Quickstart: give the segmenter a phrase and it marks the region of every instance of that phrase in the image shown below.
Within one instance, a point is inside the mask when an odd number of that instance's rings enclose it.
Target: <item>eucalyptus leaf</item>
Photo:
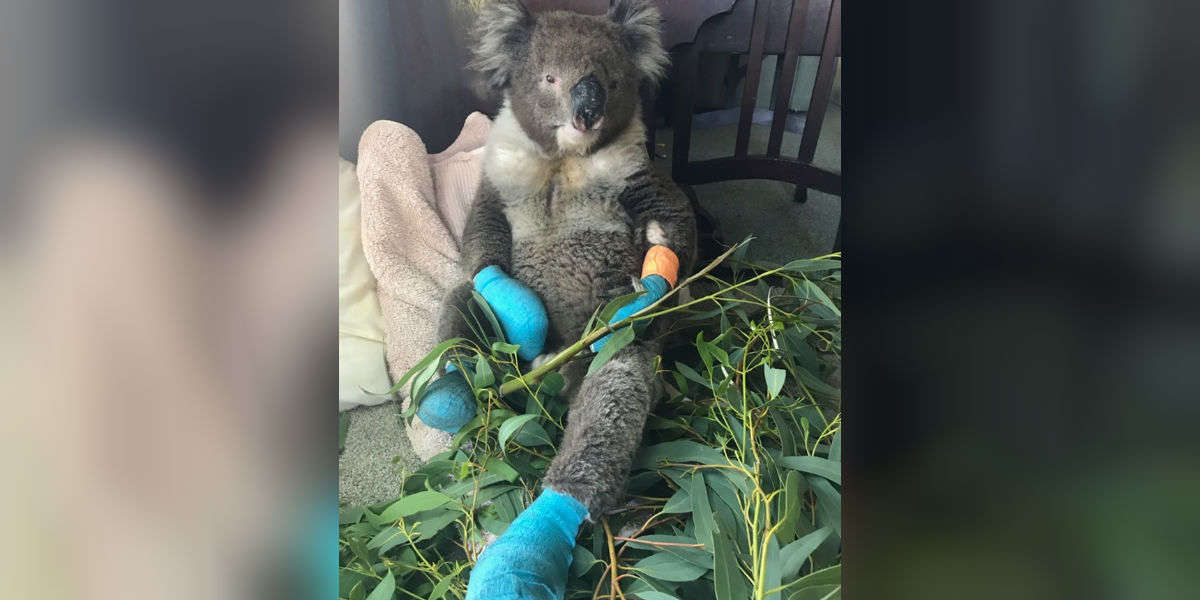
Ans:
[[[773,536],[768,541],[768,545],[765,558],[766,566],[763,577],[764,581],[763,586],[764,590],[774,590],[780,587],[782,582],[782,574],[784,567],[780,548],[778,540]],[[781,600],[781,593],[777,591],[765,595],[764,600]]]
[[[708,549],[713,549],[714,533],[716,526],[704,478],[702,473],[697,473],[691,480],[690,494],[693,504],[693,517],[695,525],[695,538]]]
[[[523,426],[539,417],[535,414],[525,414],[516,416],[505,420],[501,425],[498,432],[498,441],[501,447],[505,447],[509,439]]]
[[[669,554],[706,570],[712,567],[712,555],[711,551],[692,546],[699,543],[696,539],[691,537],[670,535],[644,535],[634,540],[625,542],[628,546],[658,551]]]
[[[702,464],[730,464],[722,452],[711,447],[687,440],[679,440],[650,446],[642,449],[636,458],[634,464],[634,469],[654,469],[664,462],[692,462]]]
[[[602,366],[606,363],[618,352],[633,341],[636,336],[632,327],[626,326],[611,333],[601,349],[596,354],[589,365],[587,372],[588,375],[598,372]]]
[[[786,377],[786,371],[783,369],[775,368],[768,365],[764,364],[764,375],[767,387],[768,394],[768,398],[773,399],[778,395],[784,384]]]
[[[716,600],[745,600],[750,597],[748,584],[738,565],[737,553],[732,541],[724,533],[718,533],[714,538],[714,588]]]
[[[380,520],[386,522],[392,522],[405,517],[443,505],[452,501],[450,497],[440,492],[434,491],[423,491],[415,494],[407,495],[393,503],[379,515]]]
[[[490,364],[483,355],[477,357],[473,381],[473,385],[477,388],[486,388],[492,386],[495,382],[495,376]]]
[[[663,507],[662,512],[666,514],[685,513],[692,511],[692,504],[687,487],[681,487],[671,496]]]
[[[790,469],[821,476],[837,484],[841,485],[841,463],[815,456],[787,456],[779,459],[779,464]]]
[[[391,600],[395,594],[395,581],[393,575],[389,569],[383,579],[372,591],[366,598],[366,600]]]
[[[708,571],[707,568],[693,564],[676,555],[665,552],[658,552],[640,560],[632,568],[659,579],[676,582],[690,581],[698,578]]]
[[[781,576],[785,579],[790,579],[795,577],[803,566],[804,562],[812,553],[831,533],[831,528],[823,527],[794,541],[783,547],[781,552],[782,564]]]
[[[813,477],[806,477],[817,498],[818,520],[824,525],[831,526],[836,534],[841,538],[841,495],[825,478]]]

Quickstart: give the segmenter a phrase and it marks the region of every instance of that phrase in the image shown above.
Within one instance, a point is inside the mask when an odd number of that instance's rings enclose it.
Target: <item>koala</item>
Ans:
[[[676,185],[650,172],[641,111],[641,90],[652,89],[665,74],[669,59],[660,41],[660,13],[646,0],[618,0],[606,15],[594,16],[558,11],[533,14],[517,0],[499,0],[482,9],[473,66],[505,97],[486,144],[482,178],[462,237],[461,264],[467,279],[491,264],[530,287],[543,302],[550,321],[546,349],[577,341],[595,310],[617,296],[635,291],[643,257],[651,245],[668,246],[679,258],[681,276],[690,270],[696,254],[696,219],[688,199]],[[652,342],[638,340],[622,349],[596,373],[585,376],[586,360],[565,368],[569,406],[566,431],[558,453],[548,470],[543,484],[581,500],[595,519],[618,503],[654,397],[653,359],[660,349]],[[470,335],[463,317],[472,294],[469,280],[453,290],[444,303],[439,324],[440,339]]]

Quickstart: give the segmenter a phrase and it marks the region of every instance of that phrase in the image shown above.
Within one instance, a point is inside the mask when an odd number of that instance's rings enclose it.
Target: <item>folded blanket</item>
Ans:
[[[391,121],[377,121],[367,128],[360,139],[357,171],[361,188],[362,241],[364,253],[377,282],[377,292],[382,313],[388,368],[395,381],[427,354],[434,345],[438,313],[445,295],[468,277],[458,266],[459,240],[481,173],[482,151],[491,123],[483,113],[468,115],[458,139],[446,151],[430,156],[419,136],[408,127]],[[449,447],[451,435],[427,426],[415,418],[407,430],[415,452],[425,460]],[[400,392],[404,407],[408,405],[407,389]]]

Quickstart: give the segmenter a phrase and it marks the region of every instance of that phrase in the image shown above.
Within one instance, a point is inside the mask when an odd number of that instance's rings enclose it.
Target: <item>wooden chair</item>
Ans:
[[[693,186],[720,181],[746,179],[768,179],[796,184],[795,201],[805,202],[809,188],[841,196],[841,175],[815,166],[812,161],[829,100],[840,49],[840,0],[737,0],[731,12],[713,17],[698,29],[694,42],[676,47],[676,65],[673,75],[674,98],[671,118],[674,137],[671,177],[688,193],[701,216],[702,239],[714,245],[717,241],[716,224],[699,206]],[[693,117],[698,79],[698,64],[701,53],[746,54],[748,61],[741,101],[736,139],[731,156],[699,161],[689,161]],[[815,83],[796,156],[783,156],[781,150],[797,63],[799,55],[820,55]],[[765,154],[748,154],[750,134],[764,56],[779,55],[775,74],[774,107]],[[834,247],[840,248],[843,220],[840,216]],[[712,254],[717,248],[702,248],[702,254]]]

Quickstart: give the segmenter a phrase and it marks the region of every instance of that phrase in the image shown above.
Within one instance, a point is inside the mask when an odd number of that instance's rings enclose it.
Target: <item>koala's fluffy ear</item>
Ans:
[[[660,29],[662,18],[659,11],[649,0],[615,0],[609,10],[609,17],[621,27],[621,40],[645,81],[651,84],[656,84],[665,76],[670,57],[662,46]]]
[[[533,15],[520,0],[494,0],[483,7],[478,14],[475,31],[478,42],[471,66],[483,74],[492,88],[501,89],[507,86],[516,67],[528,54],[528,46],[535,22]]]

